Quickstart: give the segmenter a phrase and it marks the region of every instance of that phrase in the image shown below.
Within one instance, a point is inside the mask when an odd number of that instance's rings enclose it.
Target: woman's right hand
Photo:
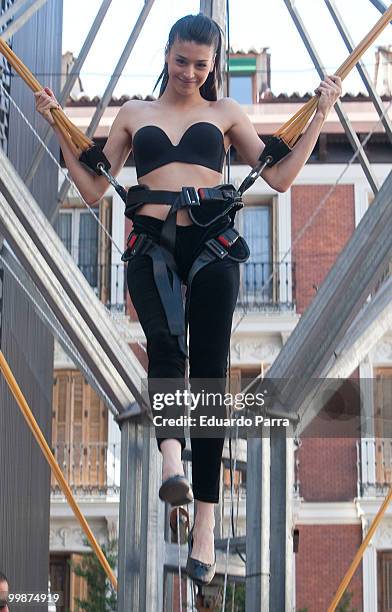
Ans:
[[[36,100],[36,109],[44,118],[50,125],[54,125],[54,119],[50,109],[54,108],[59,109],[60,105],[56,99],[53,93],[50,88],[46,87],[44,89],[34,93]]]

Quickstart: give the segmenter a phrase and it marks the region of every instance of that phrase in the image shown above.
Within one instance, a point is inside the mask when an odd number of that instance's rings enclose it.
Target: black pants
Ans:
[[[190,298],[189,319],[189,379],[192,393],[199,391],[191,379],[209,379],[212,385],[211,379],[225,380],[233,314],[237,299],[239,287],[239,263],[226,257],[222,260],[215,260],[200,270],[193,279]],[[176,337],[170,335],[164,310],[154,281],[151,258],[147,254],[134,256],[128,263],[127,277],[129,292],[147,340],[148,379],[176,379],[184,381],[186,364]],[[219,502],[219,477],[224,437],[199,437],[203,434],[193,435],[190,426],[192,454],[192,483],[195,500],[215,503]],[[193,261],[193,257],[203,231],[200,227],[193,224],[189,226],[177,226],[176,235],[175,260],[184,283]],[[134,228],[136,232],[145,232],[158,241],[163,221],[146,215],[135,215]],[[183,434],[174,437],[185,447]],[[158,435],[156,427],[158,447],[165,438]],[[215,391],[225,392],[218,381]],[[169,411],[165,408],[160,414],[165,418]],[[214,412],[220,417],[225,408]]]

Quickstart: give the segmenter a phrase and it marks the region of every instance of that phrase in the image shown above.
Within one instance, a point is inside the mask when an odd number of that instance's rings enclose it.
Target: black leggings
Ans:
[[[192,282],[189,312],[189,376],[192,393],[199,391],[192,383],[192,379],[216,379],[225,380],[233,314],[239,290],[239,263],[226,257],[222,260],[216,260],[208,264],[197,273]],[[184,381],[186,363],[176,338],[169,333],[166,317],[153,277],[151,257],[144,255],[137,255],[128,262],[127,277],[129,292],[147,340],[148,379],[179,379]],[[190,426],[192,455],[192,482],[194,497],[201,501],[217,503],[219,499],[220,468],[224,437],[194,437]],[[175,260],[184,283],[193,261],[193,257],[203,232],[202,228],[193,224],[188,226],[177,226],[176,233]],[[158,241],[163,221],[146,215],[135,215],[134,228],[136,232],[145,232]],[[184,434],[159,437],[155,429],[159,449],[162,441],[168,437],[179,439],[183,450],[185,446]],[[164,417],[174,415],[166,408],[159,413]]]

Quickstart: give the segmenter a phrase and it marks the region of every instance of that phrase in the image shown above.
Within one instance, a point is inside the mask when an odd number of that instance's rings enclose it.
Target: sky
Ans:
[[[274,94],[313,91],[320,80],[285,5],[283,0],[230,0],[230,41],[233,49],[268,48],[271,54],[272,90]],[[141,94],[144,96],[151,93],[156,79],[162,68],[164,49],[170,28],[177,19],[187,14],[199,12],[199,0],[156,0],[114,91],[114,96]],[[83,88],[88,96],[102,95],[113,72],[145,0],[113,0],[81,73]],[[325,5],[324,0],[295,0],[295,4],[328,73],[332,74],[345,59],[348,52]],[[64,0],[63,51],[71,51],[77,55],[103,0]],[[359,43],[382,15],[368,0],[335,0],[336,5],[355,44]],[[388,25],[376,42],[364,56],[365,63],[372,78],[374,73],[375,53],[377,45],[392,45],[392,26]],[[343,91],[354,93],[365,90],[357,71],[353,70],[344,82]],[[390,0],[384,0],[384,4],[390,7]]]

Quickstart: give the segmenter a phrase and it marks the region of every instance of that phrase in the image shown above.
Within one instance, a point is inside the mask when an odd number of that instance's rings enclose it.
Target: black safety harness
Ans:
[[[127,248],[122,257],[122,261],[128,261],[138,255],[147,254],[152,260],[154,280],[163,306],[171,335],[176,336],[181,350],[186,357],[188,356],[186,339],[189,315],[189,307],[192,282],[198,272],[209,263],[227,257],[239,262],[247,261],[250,253],[245,241],[233,226],[236,212],[243,207],[242,199],[233,185],[222,185],[215,188],[203,188],[183,187],[180,192],[150,190],[147,186],[137,185],[128,190],[125,215],[132,220],[138,208],[145,203],[156,204],[171,204],[170,209],[162,227],[159,244],[145,233],[138,233],[132,229],[127,241]],[[185,313],[181,285],[181,281],[174,255],[176,236],[176,213],[183,208],[187,209],[188,213],[194,224],[207,229],[198,249],[186,279]]]
[[[171,335],[177,337],[180,348],[184,355],[188,358],[186,336],[187,332],[191,286],[198,271],[211,262],[228,257],[236,262],[244,262],[249,258],[250,252],[247,243],[234,227],[235,213],[243,207],[242,195],[255,181],[267,166],[271,167],[291,151],[284,141],[277,137],[270,137],[259,158],[258,163],[245,178],[238,190],[231,183],[211,188],[183,187],[179,192],[151,190],[146,185],[136,185],[126,191],[110,173],[110,163],[97,145],[83,152],[79,160],[97,175],[104,175],[126,204],[125,215],[132,220],[138,208],[144,204],[170,204],[169,214],[164,221],[158,242],[145,233],[138,233],[132,230],[127,241],[127,247],[122,256],[122,261],[129,261],[138,255],[145,254],[152,259],[154,279],[165,313]],[[185,305],[182,294],[181,281],[174,255],[176,238],[177,211],[186,208],[193,223],[206,229],[185,282],[187,287]]]

